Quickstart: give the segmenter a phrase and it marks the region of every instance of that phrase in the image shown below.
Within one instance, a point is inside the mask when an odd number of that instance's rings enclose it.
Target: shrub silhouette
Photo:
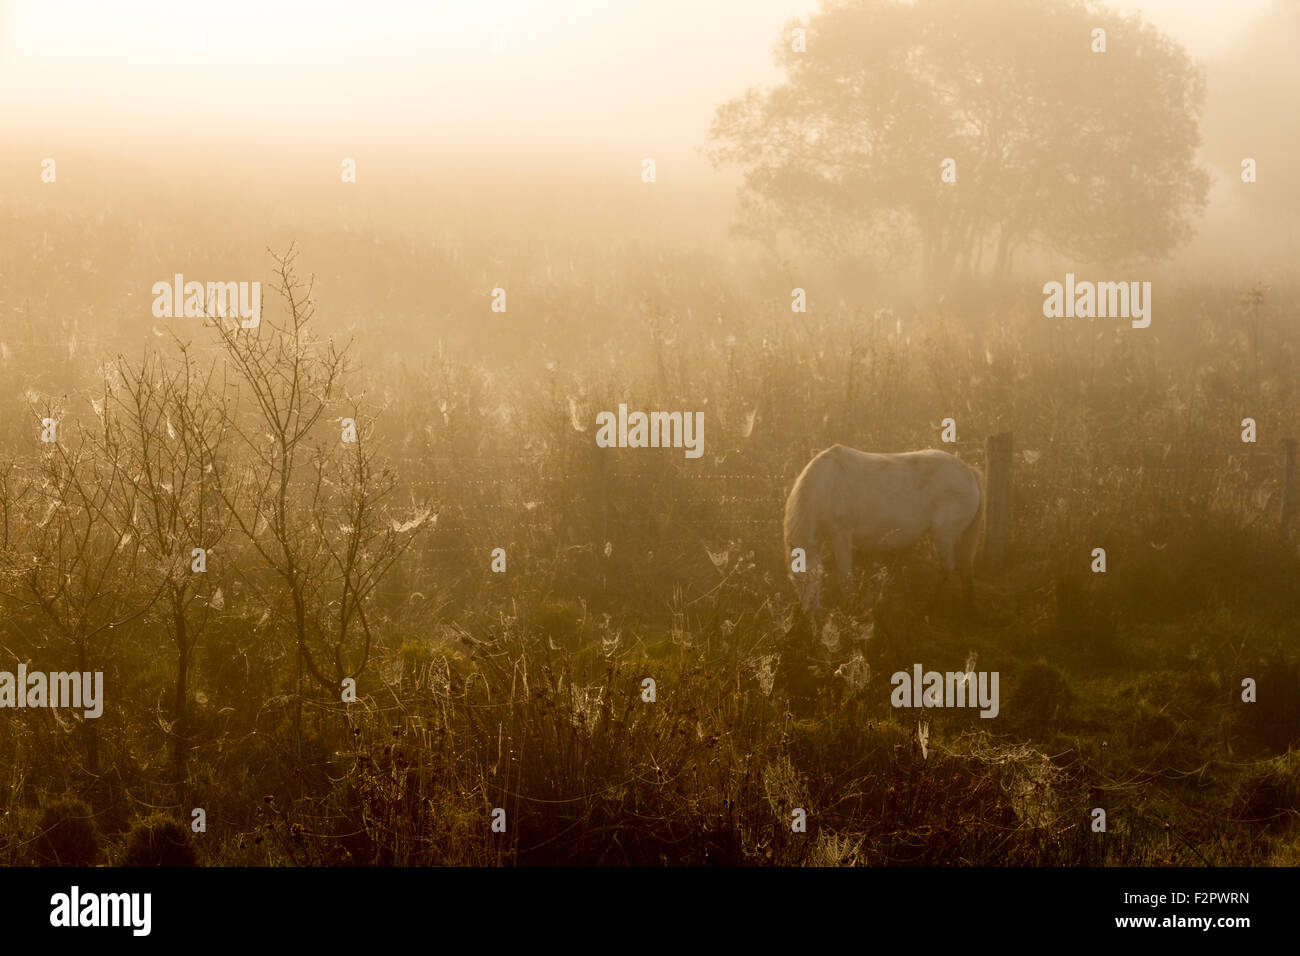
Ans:
[[[1300,759],[1293,753],[1261,764],[1251,770],[1238,786],[1235,809],[1238,816],[1272,831],[1283,830],[1300,816]]]
[[[1300,740],[1300,668],[1293,662],[1281,659],[1280,656],[1258,667],[1258,700],[1246,710],[1246,724],[1262,742],[1277,752],[1285,752]],[[1239,695],[1242,689],[1238,686],[1233,689],[1234,695]]]
[[[40,833],[35,843],[36,860],[42,865],[61,866],[93,866],[98,853],[98,837],[90,806],[83,801],[72,798],[63,798],[48,806],[40,819]]]
[[[162,814],[154,814],[135,823],[128,836],[125,860],[125,865],[135,867],[183,867],[196,865],[196,854],[189,842],[188,832],[182,824]]]
[[[1065,678],[1058,669],[1041,661],[1030,664],[1023,672],[1010,702],[1012,713],[1027,726],[1044,727],[1054,726],[1067,714],[1072,705],[1074,696]]]

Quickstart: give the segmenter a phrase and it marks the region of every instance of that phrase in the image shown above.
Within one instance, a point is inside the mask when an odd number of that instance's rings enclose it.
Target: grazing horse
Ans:
[[[897,454],[868,453],[837,444],[816,455],[800,474],[788,498],[784,516],[786,559],[804,610],[820,610],[821,545],[829,541],[846,594],[852,584],[852,550],[855,545],[872,552],[890,552],[909,548],[928,532],[936,548],[944,572],[940,589],[955,569],[960,571],[967,606],[973,605],[972,571],[980,530],[983,496],[978,471],[950,454],[935,449]],[[803,549],[805,570],[800,570],[795,548]]]

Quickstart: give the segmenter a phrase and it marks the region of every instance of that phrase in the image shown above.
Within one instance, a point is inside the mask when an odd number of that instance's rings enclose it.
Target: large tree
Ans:
[[[1190,221],[1205,201],[1209,176],[1195,164],[1204,81],[1182,48],[1139,19],[1072,0],[827,0],[806,25],[806,51],[795,49],[792,22],[777,47],[777,61],[787,80],[769,91],[753,89],[718,109],[709,135],[712,159],[742,167],[741,226],[759,235],[787,229],[825,253],[866,257],[915,246],[924,279],[941,285],[957,275],[1008,274],[1017,250],[1038,246],[1094,264],[1161,256],[1191,235]],[[941,163],[955,159],[956,183],[941,181]],[[1096,28],[1105,29],[1105,52],[1094,52]]]

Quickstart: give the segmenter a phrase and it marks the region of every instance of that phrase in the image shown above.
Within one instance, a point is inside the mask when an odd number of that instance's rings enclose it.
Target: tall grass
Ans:
[[[434,500],[439,519],[384,580],[369,612],[378,643],[352,705],[310,694],[299,730],[291,645],[235,573],[223,608],[198,652],[188,789],[208,808],[209,832],[194,841],[201,862],[285,864],[1174,864],[1294,862],[1297,713],[1298,554],[1277,535],[1281,438],[1297,433],[1295,289],[1275,286],[1264,309],[1261,354],[1238,322],[1240,290],[1200,284],[1164,297],[1152,329],[1042,319],[1037,298],[1006,288],[913,310],[821,285],[806,316],[787,312],[798,269],[567,238],[504,247],[484,234],[421,246],[327,245],[320,298],[327,330],[360,320],[361,386],[384,407],[371,443],[390,458],[400,501]],[[814,629],[796,618],[779,531],[785,492],[812,453],[835,442],[886,452],[936,446],[941,418],[957,420],[957,454],[981,466],[984,436],[1009,429],[1015,440],[1008,566],[977,580],[978,622],[961,616],[954,593],[932,598],[938,568],[926,548],[861,573],[853,595],[830,593],[833,614]],[[0,734],[0,765],[5,773],[0,859],[32,860],[43,808],[67,791],[91,805],[99,832],[120,851],[133,820],[161,805],[180,820],[157,702],[169,686],[164,641],[145,621],[117,635],[104,659],[114,702],[101,727],[107,771],[82,768],[69,730],[47,712],[13,715]],[[0,400],[1,478],[20,476],[35,454],[21,395],[88,380],[116,343],[138,341],[137,315],[102,316],[76,349],[52,313],[50,301],[7,299],[8,376]],[[900,712],[889,707],[889,674],[913,665],[955,670],[972,656],[1004,678],[1002,717]],[[691,461],[678,450],[596,448],[594,414],[618,407],[705,412],[705,456]],[[39,618],[5,606],[0,632],[9,660],[25,660],[47,644]],[[156,254],[127,238],[101,274],[156,271]],[[401,281],[420,270],[451,289],[422,310]],[[498,321],[486,309],[503,260],[510,259],[510,312]],[[343,261],[386,293],[367,303],[334,264]],[[1259,703],[1240,702],[1242,678],[1258,681]],[[1259,443],[1242,444],[1240,421],[1258,422]],[[508,572],[490,573],[490,551],[505,548]],[[1107,574],[1088,570],[1095,547],[1107,550]],[[1091,831],[1091,810],[1107,809],[1108,832]],[[791,830],[793,810],[807,811],[808,833]],[[330,317],[330,275],[344,304]],[[505,810],[505,833],[490,829],[494,809]]]

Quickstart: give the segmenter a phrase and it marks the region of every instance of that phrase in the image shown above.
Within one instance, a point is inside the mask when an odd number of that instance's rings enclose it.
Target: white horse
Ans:
[[[979,538],[983,497],[978,471],[950,454],[935,449],[897,454],[868,453],[836,444],[814,457],[797,479],[787,501],[784,518],[786,558],[804,610],[820,610],[821,546],[829,541],[846,594],[852,584],[852,552],[854,545],[874,553],[906,550],[928,533],[936,548],[944,572],[940,589],[955,569],[960,571],[966,603],[971,605],[973,563]],[[795,549],[803,549],[803,570]]]

